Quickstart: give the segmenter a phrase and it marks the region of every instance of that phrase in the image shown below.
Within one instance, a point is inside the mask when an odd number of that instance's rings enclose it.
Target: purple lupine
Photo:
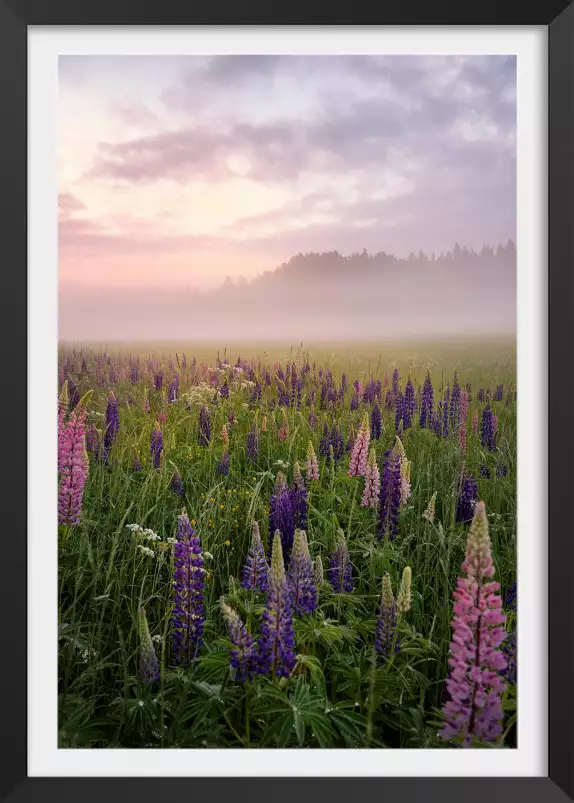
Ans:
[[[503,714],[501,696],[507,687],[502,674],[507,667],[507,662],[500,646],[506,637],[505,628],[506,617],[501,611],[502,601],[497,592],[500,587],[498,582],[490,581],[495,571],[491,555],[491,545],[484,502],[477,503],[469,533],[465,560],[461,568],[467,577],[459,577],[453,596],[455,600],[452,628],[454,632],[450,647],[449,663],[451,670],[446,686],[449,697],[443,708],[445,722],[440,732],[441,737],[448,741],[455,739],[465,747],[471,747],[474,738],[483,743],[495,742],[502,733]]]
[[[64,424],[59,436],[59,467],[58,522],[64,525],[74,525],[79,524],[81,514],[84,488],[88,477],[89,465],[85,444],[85,423],[86,409],[82,400]]]
[[[494,451],[496,447],[496,438],[494,417],[490,402],[487,402],[482,414],[481,429],[481,445],[487,447],[489,451]]]
[[[503,676],[509,684],[514,685],[517,683],[517,636],[516,632],[511,632],[507,637],[502,645],[502,649],[507,665],[506,669],[501,672]]]
[[[389,411],[393,409],[394,402],[393,400],[393,396],[390,390],[387,390],[386,396],[385,399],[385,409]]]
[[[208,409],[206,405],[202,405],[199,416],[198,443],[201,446],[208,446],[211,439],[211,423]]]
[[[371,412],[371,439],[375,440],[380,438],[381,434],[381,413],[379,405],[376,399]]]
[[[401,470],[401,455],[396,448],[385,451],[385,459],[381,484],[379,508],[379,523],[377,535],[378,541],[387,535],[392,540],[398,532],[398,526],[400,511],[402,489]]]
[[[175,379],[169,384],[168,391],[168,399],[169,403],[173,403],[177,400],[178,392],[178,384]]]
[[[323,457],[329,457],[329,448],[331,444],[331,439],[330,430],[327,423],[325,421],[324,425],[322,438],[320,442],[319,449],[319,455]]]
[[[172,629],[172,655],[174,665],[188,666],[195,658],[201,646],[205,614],[204,602],[205,572],[200,539],[196,536],[184,508],[178,519],[177,539],[174,548],[174,563]]]
[[[234,674],[234,679],[242,683],[252,679],[257,672],[259,661],[259,652],[258,647],[245,625],[235,610],[225,602],[224,598],[220,597],[220,606],[227,628],[232,647],[230,651],[230,664]]]
[[[229,388],[228,383],[226,378],[223,383],[219,391],[222,398],[226,398],[226,400],[229,396]]]
[[[163,436],[158,421],[156,421],[151,435],[150,450],[150,454],[154,468],[159,470],[161,462],[161,455],[163,448]]]
[[[503,397],[503,384],[498,384],[496,390],[494,394],[494,401],[502,401]]]
[[[485,464],[480,467],[480,475],[486,479],[490,479],[491,477],[491,471],[490,467]]]
[[[480,402],[484,402],[485,396],[485,392],[484,388],[480,388],[477,394],[477,400]]]
[[[292,485],[290,491],[294,525],[296,529],[305,530],[307,523],[307,501],[308,493],[300,470],[299,463],[296,461],[294,465]]]
[[[330,556],[328,574],[329,582],[336,593],[352,593],[354,589],[352,573],[352,568],[347,543],[342,530],[339,530],[334,549]]]
[[[424,382],[422,397],[420,420],[419,424],[420,428],[425,428],[430,427],[433,412],[434,398],[434,392],[430,375],[428,372]]]
[[[106,425],[104,437],[104,461],[107,465],[110,450],[114,441],[119,428],[119,423],[118,402],[113,392],[110,390],[106,411],[105,423]]]
[[[292,496],[287,484],[286,478],[283,472],[278,472],[275,485],[274,492],[271,497],[269,509],[269,532],[270,542],[273,537],[275,532],[279,531],[281,536],[282,550],[286,560],[289,558],[292,548],[295,528],[294,513],[292,507]],[[271,551],[272,543],[269,543],[269,551]]]
[[[138,615],[139,646],[140,648],[140,677],[142,682],[147,685],[151,685],[160,682],[160,670],[152,639],[150,633],[145,611],[143,607],[140,607]]]
[[[267,588],[267,582],[268,568],[258,525],[256,521],[253,521],[251,542],[242,574],[242,587],[249,590],[265,592]]]
[[[380,475],[376,460],[374,446],[370,451],[365,474],[365,486],[361,503],[362,506],[368,506],[374,508],[378,507],[380,490]]]
[[[365,412],[362,423],[352,448],[352,452],[349,467],[349,476],[364,476],[366,471],[369,448],[370,436],[369,420],[368,413]]]
[[[224,449],[223,453],[220,460],[218,464],[218,473],[225,476],[229,474],[229,454],[227,449]]]
[[[247,440],[247,456],[248,462],[253,463],[257,460],[259,449],[259,433],[256,422],[254,422],[248,435]]]
[[[459,490],[457,498],[456,515],[456,521],[465,523],[471,521],[475,513],[475,509],[478,499],[478,487],[475,478],[469,475],[463,475],[459,486]]]
[[[412,420],[416,410],[416,400],[415,391],[410,376],[409,377],[405,389],[403,408],[403,417],[404,429],[410,428]]]
[[[357,410],[359,407],[359,395],[355,392],[351,398],[350,407],[351,412],[352,411]]]
[[[399,373],[398,368],[395,368],[393,372],[392,379],[392,385],[391,389],[394,399],[398,395],[399,389]]]
[[[311,615],[317,607],[317,590],[314,577],[313,566],[309,551],[306,533],[303,529],[295,529],[294,544],[287,577],[294,614],[300,616],[304,614]]]
[[[160,371],[154,374],[154,386],[157,393],[161,392],[163,388],[163,373],[160,369]]]
[[[508,472],[508,466],[504,464],[497,464],[496,469],[496,475],[499,476],[507,476]]]
[[[333,449],[334,460],[340,460],[345,452],[345,445],[343,436],[341,431],[337,424],[333,424],[330,434],[330,445]]]
[[[137,450],[135,454],[133,459],[132,468],[133,472],[137,473],[142,471],[142,466],[140,458],[138,453]]]
[[[268,584],[265,608],[263,614],[261,626],[261,634],[259,642],[260,660],[258,670],[260,674],[266,674],[270,672],[277,677],[288,677],[295,666],[294,636],[292,616],[292,605],[290,592],[286,576],[280,534],[278,530],[274,532],[270,570],[268,576]]]
[[[184,489],[182,480],[181,476],[176,469],[172,477],[171,487],[173,492],[180,496],[184,496]]]
[[[516,611],[517,605],[517,583],[515,580],[509,587],[505,599],[505,607],[511,610]]]
[[[73,411],[78,404],[80,399],[79,391],[77,386],[70,378],[68,387],[69,397],[69,410]]]
[[[456,430],[460,424],[462,411],[461,406],[461,390],[457,373],[455,370],[453,381],[453,386],[450,401],[450,422],[454,430]]]
[[[314,430],[316,426],[317,421],[317,417],[314,410],[313,408],[309,414],[308,421],[311,430]]]
[[[396,635],[397,627],[397,612],[390,575],[386,572],[383,578],[383,586],[379,614],[377,620],[375,639],[375,650],[384,660],[388,660],[394,652],[399,651],[399,643]]]
[[[99,453],[99,434],[97,429],[94,424],[90,424],[87,428],[86,433],[86,450],[94,455],[95,458],[97,458]]]
[[[132,360],[130,366],[130,380],[133,385],[137,384],[139,380],[139,361]]]

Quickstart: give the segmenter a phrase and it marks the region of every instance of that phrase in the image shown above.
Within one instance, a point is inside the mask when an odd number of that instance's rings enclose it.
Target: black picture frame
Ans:
[[[2,436],[3,541],[0,558],[3,571],[0,586],[2,627],[0,631],[1,714],[0,797],[13,803],[51,798],[61,801],[169,800],[208,794],[222,800],[243,795],[252,799],[309,800],[323,794],[332,799],[380,799],[462,801],[574,801],[574,672],[573,649],[574,621],[574,509],[572,502],[574,439],[573,411],[574,331],[574,7],[563,0],[542,3],[486,2],[471,5],[449,1],[369,6],[361,0],[350,5],[321,5],[313,0],[291,2],[286,6],[253,1],[249,7],[217,0],[196,7],[190,3],[107,0],[0,0],[0,219],[2,270],[0,359],[3,409]],[[27,778],[26,580],[27,566],[26,488],[27,330],[27,31],[28,25],[106,25],[309,24],[340,25],[548,25],[548,413],[549,605],[548,628],[549,685],[548,692],[548,778],[302,778],[297,776],[296,752],[285,769],[285,778]]]

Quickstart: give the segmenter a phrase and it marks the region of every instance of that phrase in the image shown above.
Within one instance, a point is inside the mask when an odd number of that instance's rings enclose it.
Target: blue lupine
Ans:
[[[331,554],[329,560],[328,578],[333,590],[337,593],[352,593],[354,589],[352,573],[352,567],[347,544],[342,530],[339,531],[334,550]]]
[[[488,401],[482,413],[481,430],[481,445],[486,447],[490,451],[494,451],[496,447],[496,440],[494,424],[494,415],[490,404]]]
[[[230,652],[230,664],[233,671],[234,679],[240,682],[251,680],[258,670],[259,660],[259,650],[257,645],[239,616],[233,608],[225,603],[224,597],[220,597],[220,606],[227,628],[229,636],[233,646]]]
[[[371,412],[371,440],[379,439],[381,435],[381,413],[379,405],[376,399]]]
[[[433,412],[434,398],[434,392],[430,375],[428,372],[424,384],[422,396],[420,419],[419,424],[420,428],[426,428],[431,426],[431,421]]]
[[[398,532],[398,527],[401,499],[401,456],[397,449],[386,450],[381,483],[379,510],[379,523],[377,535],[378,541],[388,534],[391,541]]]
[[[287,578],[290,591],[292,604],[294,613],[300,616],[304,614],[311,615],[317,607],[317,590],[314,577],[313,566],[308,547],[306,532],[298,528],[295,532],[293,549]]]
[[[403,408],[403,419],[404,429],[410,428],[416,409],[416,402],[415,391],[410,376],[409,377],[405,389]]]
[[[271,497],[269,512],[269,534],[270,542],[269,547],[271,552],[272,545],[271,541],[276,531],[280,531],[282,546],[282,553],[287,561],[292,550],[295,527],[294,515],[292,507],[292,496],[287,484],[285,476],[282,472],[278,472],[274,492]]]
[[[177,539],[174,548],[173,608],[171,621],[172,627],[172,656],[174,665],[188,665],[195,659],[202,642],[205,613],[204,601],[205,573],[201,544],[190,523],[187,513],[184,509],[178,519]]]
[[[294,527],[303,530],[307,527],[307,501],[308,493],[300,470],[299,463],[295,461],[293,475],[293,482],[290,490]]]
[[[478,488],[476,480],[471,475],[464,475],[459,486],[459,491],[457,499],[456,516],[456,521],[465,523],[472,521],[474,514],[476,504],[478,500]]]

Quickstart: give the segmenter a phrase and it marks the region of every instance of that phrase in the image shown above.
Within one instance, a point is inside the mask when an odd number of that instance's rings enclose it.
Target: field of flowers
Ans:
[[[59,656],[59,747],[342,748],[516,747],[516,395],[514,350],[491,345],[412,357],[400,351],[367,349],[349,355],[302,348],[258,356],[187,348],[170,352],[61,347],[59,358],[58,442]]]

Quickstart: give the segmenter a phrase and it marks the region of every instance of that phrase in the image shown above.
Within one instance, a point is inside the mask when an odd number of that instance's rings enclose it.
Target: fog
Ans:
[[[495,336],[515,333],[516,323],[516,250],[511,240],[504,246],[483,249],[479,254],[456,245],[452,251],[438,256],[419,253],[403,260],[383,253],[342,255],[338,252],[302,254],[250,281],[228,280],[215,290],[200,292],[134,288],[95,289],[68,282],[60,282],[59,332],[61,341],[103,341],[216,340],[220,342],[242,341],[361,340],[419,339],[429,337]]]

